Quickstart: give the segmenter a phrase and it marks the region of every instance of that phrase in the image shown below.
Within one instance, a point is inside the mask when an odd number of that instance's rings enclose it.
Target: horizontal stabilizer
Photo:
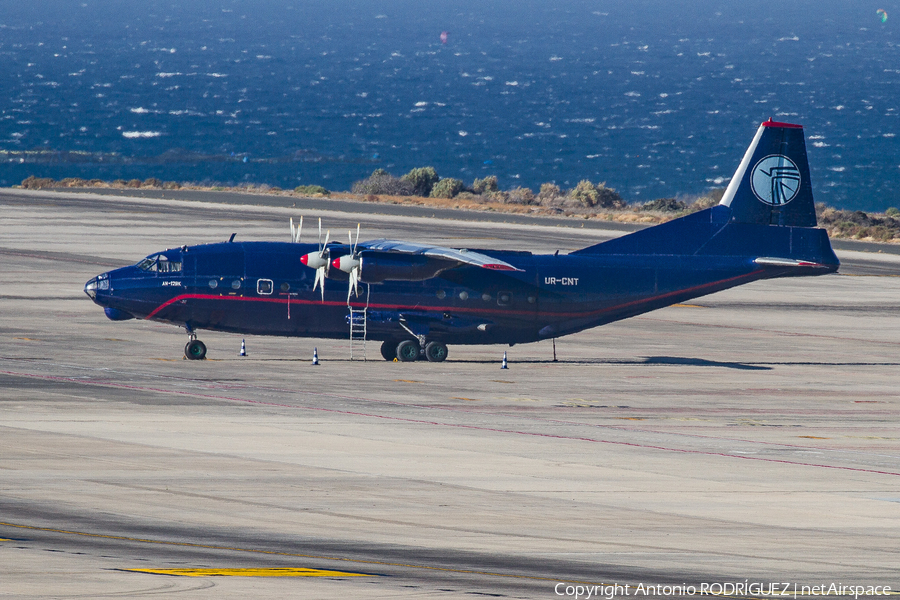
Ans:
[[[807,267],[829,269],[834,269],[834,265],[828,265],[809,261],[786,258],[766,257],[761,257],[752,261],[756,264],[762,266],[789,267]]]

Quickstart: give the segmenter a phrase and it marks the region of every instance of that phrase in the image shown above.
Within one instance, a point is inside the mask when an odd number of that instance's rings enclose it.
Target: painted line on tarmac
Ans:
[[[186,391],[122,384],[109,381],[93,380],[89,381],[70,377],[43,375],[0,370],[0,375],[8,375],[33,378],[50,381],[63,381],[76,384],[174,395],[263,406],[339,414],[390,421],[451,428],[579,442],[615,445],[647,450],[653,450],[773,463],[793,466],[810,467],[900,477],[900,472],[817,463],[813,463],[728,453],[680,448],[580,436],[574,436],[482,426],[460,423],[450,423],[424,419],[419,419],[304,405],[295,405]]]
[[[10,527],[27,530],[54,533],[98,539],[116,540],[156,545],[239,552],[261,555],[311,559],[370,565],[406,568],[427,571],[444,572],[537,581],[546,581],[557,582],[559,578],[543,577],[467,569],[461,569],[414,564],[320,555],[295,553],[220,545],[172,541],[155,539],[92,533],[77,531],[4,522],[0,521],[0,526]],[[579,581],[571,582],[595,586],[595,582]],[[383,576],[374,573],[367,575],[374,576]]]
[[[381,576],[375,574],[348,572],[306,568],[195,568],[157,569],[140,568],[136,569],[121,569],[121,571],[174,576],[197,577],[227,576],[238,577],[360,577]]]

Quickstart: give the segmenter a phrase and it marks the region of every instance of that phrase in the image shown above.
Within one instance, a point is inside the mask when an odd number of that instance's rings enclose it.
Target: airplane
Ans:
[[[152,254],[135,264],[101,274],[86,283],[85,292],[112,320],[145,319],[184,327],[189,336],[184,357],[194,360],[204,359],[208,350],[195,332],[209,330],[255,335],[347,339],[363,330],[366,339],[380,341],[384,360],[443,362],[451,344],[520,344],[561,337],[757,280],[834,273],[840,268],[826,231],[817,226],[803,126],[769,120],[761,124],[717,206],[565,254],[538,255],[523,251],[462,249],[383,239],[359,242],[359,231],[344,244],[320,239],[314,244],[299,242],[301,227],[291,226],[291,242],[234,242],[182,246]]]

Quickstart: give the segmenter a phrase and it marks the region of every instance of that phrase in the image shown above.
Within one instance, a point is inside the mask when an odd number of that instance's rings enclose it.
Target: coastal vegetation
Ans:
[[[23,180],[20,187],[30,189],[88,188],[177,190],[186,189],[273,194],[298,197],[326,197],[339,199],[432,206],[446,208],[542,215],[645,224],[657,224],[713,206],[721,200],[725,188],[715,188],[701,195],[659,199],[629,204],[613,189],[600,182],[580,181],[574,188],[566,190],[555,183],[543,183],[537,193],[529,188],[520,186],[501,191],[496,176],[477,178],[469,185],[456,178],[440,178],[433,167],[421,167],[398,178],[383,169],[377,169],[367,178],[354,183],[350,192],[332,191],[318,185],[301,185],[291,191],[265,185],[218,186],[162,181],[156,178],[107,181],[96,179],[67,178],[60,180],[32,177]],[[900,210],[892,206],[883,213],[843,210],[817,203],[818,226],[826,229],[831,237],[900,244]]]

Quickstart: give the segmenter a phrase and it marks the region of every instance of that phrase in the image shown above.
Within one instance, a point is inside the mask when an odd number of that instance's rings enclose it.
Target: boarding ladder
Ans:
[[[355,308],[348,302],[350,333],[350,360],[361,360],[366,361],[367,319],[367,313],[369,301],[370,286],[367,285],[366,306],[362,308]]]

